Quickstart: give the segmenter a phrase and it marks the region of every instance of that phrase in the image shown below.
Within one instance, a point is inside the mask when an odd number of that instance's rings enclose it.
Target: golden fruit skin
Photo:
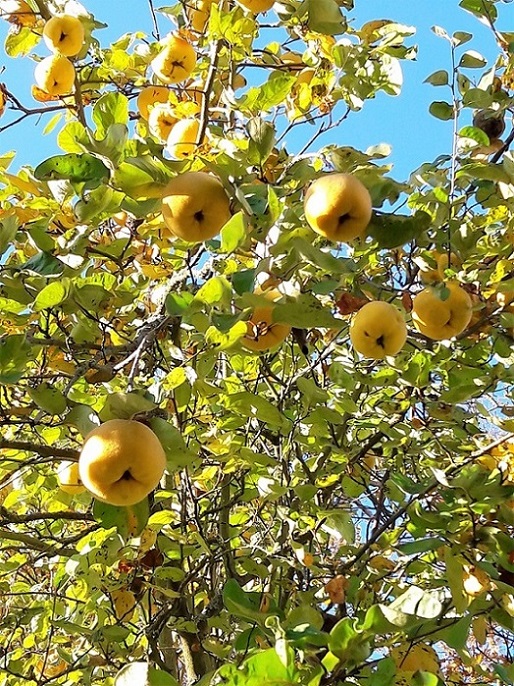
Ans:
[[[338,173],[331,173],[320,177],[313,182],[305,194],[304,203],[305,216],[308,223],[314,231],[330,240],[348,242],[364,234],[371,218],[372,210],[372,203],[370,195],[365,186],[355,177],[350,174]]]
[[[59,96],[69,95],[74,89],[75,73],[75,69],[71,61],[65,56],[58,54],[54,54],[44,59],[36,66],[34,74],[37,86],[50,95]]]
[[[157,487],[166,467],[166,456],[160,441],[151,429],[137,421],[122,419],[112,419],[95,428],[86,436],[79,460],[79,473],[84,486],[99,500],[117,506],[131,506],[141,501]]]
[[[286,339],[290,332],[292,327],[287,324],[273,322],[273,306],[268,307],[256,307],[253,312],[250,319],[247,323],[247,333],[241,340],[242,344],[248,349],[257,352],[267,351],[279,346]]]
[[[186,241],[198,243],[208,240],[218,234],[221,229],[231,216],[229,199],[221,182],[215,177],[205,172],[186,172],[171,179],[163,192],[161,209],[165,224],[172,233]]]
[[[292,327],[286,323],[273,323],[273,304],[268,306],[264,305],[255,307],[250,318],[247,323],[247,333],[241,340],[242,344],[248,349],[257,352],[267,351],[277,347],[285,340],[290,333]],[[277,301],[282,297],[282,293],[276,288],[270,288],[266,289],[262,286],[255,289],[255,294],[261,294],[272,303]]]
[[[260,12],[264,12],[269,10],[273,7],[275,0],[238,0],[239,4],[248,9],[255,14]]]
[[[150,109],[148,119],[148,126],[151,134],[162,142],[165,142],[168,138],[173,128],[177,124],[177,120],[173,106],[169,103],[159,103]]]
[[[431,251],[431,255],[436,262],[437,268],[425,270],[421,268],[419,274],[422,281],[428,285],[435,283],[442,282],[445,280],[445,271],[448,267],[448,252],[442,253],[435,251]],[[451,252],[450,259],[450,265],[452,269],[458,270],[462,267],[462,262],[458,256],[453,252]]]
[[[196,150],[196,142],[200,126],[200,122],[196,119],[190,118],[179,120],[171,130],[167,139],[166,148],[168,152],[172,157],[179,158],[187,158]]]
[[[193,30],[202,34],[206,27],[210,14],[210,10],[214,0],[191,0],[187,6],[187,14],[190,25]]]
[[[74,495],[87,491],[80,479],[78,462],[68,462],[59,470],[57,475],[60,489],[64,492],[73,495]]]
[[[164,86],[148,86],[143,88],[139,94],[136,101],[137,107],[140,114],[143,119],[148,120],[150,108],[159,103],[167,103],[170,93],[169,89]]]
[[[51,51],[68,57],[77,55],[80,51],[84,43],[85,35],[84,27],[81,21],[76,17],[64,14],[54,16],[46,22],[43,31],[43,37],[47,46]]]
[[[429,287],[424,289],[416,295],[413,301],[412,319],[415,326],[422,334],[434,340],[442,340],[451,338],[463,332],[471,322],[473,303],[468,293],[456,282],[449,282],[444,285],[450,291],[448,298],[442,301],[436,289]]]
[[[161,82],[168,84],[175,84],[180,82],[190,76],[196,65],[196,53],[193,47],[189,42],[177,35],[172,35],[166,42],[163,48],[152,61],[151,65],[154,73]]]
[[[353,317],[350,327],[350,339],[355,350],[365,356],[374,359],[383,359],[387,356],[395,355],[402,349],[407,337],[407,327],[400,311],[393,305],[384,301],[372,301],[363,306]]]

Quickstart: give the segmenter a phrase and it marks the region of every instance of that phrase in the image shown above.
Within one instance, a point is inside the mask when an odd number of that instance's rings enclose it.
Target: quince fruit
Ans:
[[[205,172],[185,172],[172,178],[164,190],[162,196],[162,213],[165,224],[172,234],[189,242],[199,243],[210,239],[219,233],[221,229],[231,216],[230,201],[220,180],[216,177]]]
[[[274,322],[273,317],[274,303],[282,297],[282,293],[275,289],[264,291],[263,296],[270,301],[270,305],[256,306],[247,322],[247,333],[241,340],[242,344],[248,349],[257,352],[268,351],[277,347],[285,340],[291,331],[292,327],[288,324]],[[260,295],[261,291],[258,290],[255,292]]]
[[[84,485],[98,500],[117,506],[131,506],[141,501],[157,487],[166,467],[166,455],[158,438],[152,430],[140,422],[124,419],[112,419],[92,430],[86,437],[79,458],[79,475]]]
[[[75,73],[75,69],[71,61],[63,55],[59,54],[54,54],[44,59],[36,65],[34,75],[37,86],[50,95],[55,96],[60,96],[69,95],[74,89]]]
[[[60,489],[66,493],[73,495],[75,495],[83,492],[87,490],[80,479],[78,462],[67,462],[59,470],[57,474]]]
[[[188,78],[193,71],[196,65],[196,53],[193,47],[187,40],[176,34],[172,34],[164,40],[162,49],[152,61],[151,65],[154,73],[161,82],[168,84],[176,84]]]
[[[187,118],[179,121],[174,125],[170,131],[166,144],[166,149],[171,156],[177,158],[185,158],[190,156],[195,150],[197,146],[197,139],[200,123],[198,119],[192,118]]]
[[[136,103],[139,113],[143,119],[148,120],[151,108],[159,103],[167,103],[169,100],[171,92],[166,86],[147,86],[141,90],[137,98]]]
[[[77,17],[64,14],[59,15],[55,15],[46,22],[43,29],[43,37],[47,45],[51,52],[60,54],[68,57],[77,55],[81,50],[84,43],[85,34],[83,24]]]
[[[260,12],[264,12],[269,10],[273,7],[275,0],[238,0],[239,4],[253,13],[256,14]]]
[[[384,301],[372,301],[360,308],[353,318],[350,327],[350,339],[355,350],[365,356],[374,359],[383,359],[387,356],[396,355],[402,348],[405,343],[407,335],[407,328],[401,312],[393,305]]]
[[[412,305],[412,317],[415,327],[424,335],[433,340],[440,340],[449,339],[462,333],[470,323],[473,310],[472,300],[468,293],[456,282],[445,282],[443,293],[440,288],[428,287],[424,289],[414,297]]]
[[[370,194],[361,181],[351,174],[339,173],[330,173],[316,179],[308,188],[304,200],[305,219],[314,231],[332,241],[350,241],[364,234],[371,218],[372,210],[372,204]]]

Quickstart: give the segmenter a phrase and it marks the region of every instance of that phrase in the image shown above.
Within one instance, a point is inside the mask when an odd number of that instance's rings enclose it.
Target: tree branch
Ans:
[[[44,457],[49,457],[62,458],[74,461],[77,461],[79,457],[79,451],[72,449],[60,448],[44,445],[40,445],[33,443],[18,441],[12,441],[0,438],[0,450],[7,449],[17,450],[29,452],[34,452]]]

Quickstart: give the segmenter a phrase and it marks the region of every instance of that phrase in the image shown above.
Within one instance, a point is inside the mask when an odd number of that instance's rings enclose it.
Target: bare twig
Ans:
[[[156,40],[160,40],[160,33],[158,25],[157,20],[155,9],[153,4],[153,0],[148,0],[148,3],[153,25],[153,30],[152,34]]]

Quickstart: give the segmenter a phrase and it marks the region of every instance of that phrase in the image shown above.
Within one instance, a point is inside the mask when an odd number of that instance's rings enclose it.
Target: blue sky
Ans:
[[[418,59],[412,62],[403,61],[404,85],[401,96],[395,97],[379,94],[376,99],[366,102],[363,110],[352,114],[337,131],[329,131],[316,141],[316,148],[331,143],[350,145],[363,150],[384,141],[394,147],[390,160],[394,165],[393,175],[400,180],[406,179],[411,171],[421,164],[451,150],[451,124],[434,118],[427,112],[431,101],[448,98],[448,89],[443,87],[436,88],[422,82],[428,75],[439,69],[450,69],[450,52],[448,43],[434,34],[430,28],[434,25],[442,26],[449,34],[460,29],[472,33],[474,37],[464,48],[477,50],[488,59],[488,66],[492,66],[497,55],[497,47],[491,32],[474,17],[460,8],[457,0],[355,0],[355,8],[347,17],[358,27],[368,20],[386,18],[417,27],[416,35],[409,42],[419,46]],[[146,0],[82,0],[85,5],[99,20],[109,24],[109,28],[96,32],[103,44],[126,32],[139,30],[150,34],[152,28]],[[38,120],[34,117],[20,125],[0,134],[0,155],[9,150],[17,150],[17,166],[24,164],[35,164],[55,152],[55,131],[42,138],[42,131],[49,117]],[[34,64],[27,58],[10,59],[4,56],[5,70],[0,78],[28,105],[34,104],[30,92]],[[499,3],[500,18],[498,28],[508,30],[507,19],[513,8]],[[159,22],[163,34],[173,27],[170,21],[160,14]],[[0,24],[0,39],[2,43],[8,26],[3,20]],[[469,78],[477,77],[483,70],[467,70]],[[47,55],[46,47],[42,46],[36,51],[42,55]],[[310,128],[305,136],[313,134]],[[7,122],[5,115],[0,124]]]

